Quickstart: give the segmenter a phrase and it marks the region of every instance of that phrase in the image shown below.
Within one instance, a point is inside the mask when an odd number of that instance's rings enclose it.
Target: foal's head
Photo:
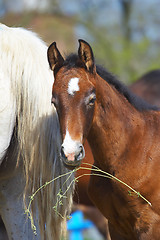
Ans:
[[[56,46],[55,42],[51,44],[48,50],[48,57],[49,63],[51,68],[54,72],[55,81],[53,85],[52,96],[52,102],[56,107],[60,123],[61,133],[62,137],[61,156],[65,165],[68,167],[73,168],[80,165],[81,161],[85,155],[83,144],[85,139],[86,138],[91,126],[93,118],[96,98],[95,83],[96,68],[94,63],[94,59],[92,50],[88,43],[82,40],[79,40],[79,44],[78,55],[70,55],[65,61]]]

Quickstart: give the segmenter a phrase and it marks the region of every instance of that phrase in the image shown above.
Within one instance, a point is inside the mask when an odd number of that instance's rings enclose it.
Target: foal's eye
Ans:
[[[94,105],[96,99],[96,95],[91,95],[93,96],[90,96],[88,103],[89,107],[90,106]]]
[[[52,96],[51,103],[52,104],[56,107],[57,107],[57,100],[53,97]]]

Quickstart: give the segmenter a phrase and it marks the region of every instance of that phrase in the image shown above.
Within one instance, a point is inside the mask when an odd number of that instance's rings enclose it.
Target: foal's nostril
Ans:
[[[84,148],[83,145],[80,145],[79,148],[80,150],[78,156],[77,154],[77,159],[80,160],[84,158],[85,154]]]
[[[64,151],[64,147],[62,145],[61,150],[61,156],[64,158],[66,158]]]
[[[80,153],[83,153],[83,146],[81,144],[80,149]]]

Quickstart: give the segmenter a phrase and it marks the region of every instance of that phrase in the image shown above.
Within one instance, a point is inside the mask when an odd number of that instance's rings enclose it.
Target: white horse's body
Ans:
[[[11,85],[9,79],[6,79],[6,77],[3,72],[4,71],[0,71],[0,165],[2,161],[7,149],[8,149],[12,135],[15,122],[15,108],[12,95],[11,92]],[[0,63],[1,65],[1,61]]]
[[[6,228],[9,239],[16,240],[46,239],[48,240],[60,238],[61,230],[64,220],[54,213],[53,206],[57,206],[56,210],[65,217],[70,209],[72,193],[73,188],[69,189],[66,194],[66,198],[61,199],[64,205],[57,205],[57,195],[60,191],[64,193],[71,181],[71,178],[65,182],[68,176],[60,178],[40,191],[33,201],[34,209],[38,214],[34,214],[34,223],[37,228],[37,236],[34,235],[30,225],[30,221],[24,213],[24,207],[23,196],[28,203],[28,196],[33,194],[41,185],[59,175],[67,173],[58,156],[60,145],[59,127],[55,110],[51,104],[51,93],[53,81],[53,75],[49,68],[47,58],[47,47],[33,32],[20,28],[10,28],[0,24],[0,213]]]

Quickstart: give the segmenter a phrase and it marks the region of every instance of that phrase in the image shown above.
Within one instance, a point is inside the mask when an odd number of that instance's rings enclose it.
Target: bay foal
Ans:
[[[50,66],[54,73],[55,80],[52,93],[52,102],[56,107],[58,114],[60,123],[62,140],[61,155],[62,160],[67,167],[74,168],[80,165],[84,155],[84,150],[83,145],[86,138],[89,142],[94,158],[94,165],[118,178],[129,185],[151,202],[151,206],[137,195],[129,194],[127,187],[112,179],[108,179],[91,175],[89,186],[89,195],[94,203],[109,221],[110,234],[112,239],[117,240],[156,240],[160,239],[160,133],[160,113],[157,108],[151,106],[131,93],[127,88],[108,72],[99,66],[95,66],[93,53],[89,44],[83,40],[79,40],[80,45],[78,51],[78,55],[73,54],[68,56],[65,61],[56,46],[56,43],[51,44],[48,50],[48,58]]]

